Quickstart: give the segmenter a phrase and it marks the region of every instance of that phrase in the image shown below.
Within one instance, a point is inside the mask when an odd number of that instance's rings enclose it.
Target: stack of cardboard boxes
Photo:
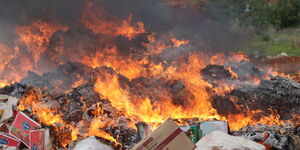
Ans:
[[[8,147],[17,149],[25,146],[32,150],[46,150],[51,149],[52,144],[51,143],[48,129],[43,129],[41,125],[37,122],[32,119],[22,112],[20,111],[13,110],[13,107],[17,105],[18,101],[17,97],[13,97],[6,95],[0,95],[0,113],[1,117],[0,134],[0,145],[4,148]],[[12,122],[9,120],[13,120]]]

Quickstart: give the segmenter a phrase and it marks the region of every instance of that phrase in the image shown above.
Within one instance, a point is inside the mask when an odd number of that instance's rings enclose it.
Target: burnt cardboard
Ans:
[[[168,119],[153,132],[144,139],[141,142],[134,146],[133,150],[192,150],[196,147],[195,145],[183,131],[174,123],[172,119]]]

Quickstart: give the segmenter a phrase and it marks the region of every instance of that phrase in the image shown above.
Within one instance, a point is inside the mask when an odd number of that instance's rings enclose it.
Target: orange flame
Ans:
[[[179,46],[188,44],[190,42],[187,40],[180,40],[173,38],[171,38],[172,43],[173,41],[174,47],[179,47]]]
[[[57,131],[61,130],[61,128],[67,128],[71,130],[71,134],[70,132],[71,138],[69,139],[67,138],[60,141],[63,146],[67,146],[69,143],[78,139],[79,132],[80,128],[76,128],[78,127],[69,124],[62,119],[62,114],[58,114],[57,110],[53,109],[57,107],[55,107],[51,108],[51,105],[42,103],[41,98],[42,100],[42,94],[38,92],[36,93],[31,93],[24,97],[20,100],[20,104],[18,105],[18,109],[22,111],[26,110],[27,108],[31,109],[33,114],[37,117],[38,121],[46,125],[51,125],[55,127]],[[89,136],[98,136],[111,141],[115,143],[115,145],[119,143],[110,135],[103,130],[103,128],[113,124],[108,120],[106,120],[102,117],[97,117],[95,118],[94,118],[89,127],[88,132],[84,137]],[[103,114],[103,110],[98,103],[96,107],[97,109],[94,115],[99,116]]]
[[[88,133],[88,136],[97,136],[111,141],[115,143],[115,144],[119,144],[116,139],[109,134],[102,130],[106,127],[111,125],[109,123],[105,123],[105,119],[104,121],[103,118],[98,117],[98,118],[93,119],[92,123],[90,125]]]
[[[135,121],[142,121],[154,123],[160,123],[169,118],[179,119],[182,118],[200,118],[204,120],[215,118],[222,120],[228,120],[230,123],[230,127],[235,130],[250,124],[262,123],[269,124],[282,124],[277,113],[273,111],[271,115],[262,117],[258,120],[254,120],[252,117],[261,112],[262,111],[254,111],[248,110],[241,114],[232,114],[226,117],[218,115],[215,109],[211,106],[210,99],[210,94],[206,89],[213,86],[203,80],[202,80],[199,74],[199,70],[205,66],[205,63],[201,61],[201,57],[191,54],[187,63],[181,63],[182,66],[178,67],[171,66],[166,68],[160,65],[152,65],[150,71],[152,75],[169,79],[179,79],[183,81],[187,87],[187,89],[191,91],[195,97],[194,100],[191,100],[186,108],[172,104],[172,98],[168,96],[168,93],[160,93],[164,99],[159,101],[151,101],[148,97],[139,99],[134,98],[125,90],[120,87],[117,75],[105,73],[104,76],[99,77],[95,85],[95,91],[99,92],[103,98],[110,100],[113,106],[118,109],[123,111],[125,116]],[[220,94],[228,92],[235,88],[224,84],[225,85],[218,88],[214,88],[215,91]],[[233,59],[237,60],[242,59],[239,57]],[[255,80],[253,84],[257,84]]]
[[[20,42],[24,43],[33,56],[33,59],[36,64],[39,59],[40,55],[40,54],[45,51],[49,44],[50,37],[54,34],[53,33],[60,30],[65,32],[68,28],[62,25],[55,23],[49,24],[45,22],[39,20],[37,21],[32,23],[31,25],[19,27],[16,28],[16,31],[19,36],[20,40]]]
[[[115,36],[121,35],[126,37],[130,39],[134,38],[137,34],[144,33],[145,33],[144,25],[143,22],[136,22],[136,24],[132,26],[132,15],[129,15],[127,19],[125,20],[119,20],[116,18],[110,15],[101,7],[94,6],[94,4],[90,2],[87,2],[84,11],[83,11],[81,20],[85,26],[87,28],[91,30],[96,33],[101,34]]]
[[[140,60],[130,56],[126,57],[121,55],[116,45],[109,42],[107,47],[103,48],[96,48],[94,55],[85,55],[81,53],[81,60],[75,60],[94,68],[105,66],[113,69],[116,74],[106,72],[102,72],[97,78],[94,89],[102,98],[110,101],[112,105],[122,114],[134,122],[143,121],[153,124],[154,127],[169,118],[179,119],[186,118],[198,118],[202,120],[216,119],[229,121],[230,128],[236,130],[247,125],[260,123],[269,124],[282,124],[276,111],[270,110],[271,114],[257,118],[255,116],[264,112],[258,110],[251,110],[238,105],[236,106],[242,113],[225,116],[220,116],[211,104],[212,95],[216,93],[220,95],[224,95],[234,89],[236,85],[230,85],[226,83],[221,83],[216,87],[202,79],[200,72],[207,64],[216,64],[223,65],[227,62],[238,62],[242,60],[249,60],[243,53],[237,53],[229,57],[221,53],[210,56],[200,53],[193,52],[186,56],[182,56],[178,60],[171,63],[163,61],[154,62],[150,57],[156,56],[164,51],[165,49],[179,47],[190,42],[187,40],[180,40],[168,35],[166,40],[156,39],[155,34],[149,34],[147,37],[149,43],[143,43],[148,51],[143,53],[143,57]],[[56,23],[49,23],[39,20],[29,25],[21,26],[17,27],[16,31],[19,37],[18,43],[14,48],[10,48],[6,45],[0,42],[0,53],[4,55],[0,59],[0,69],[1,77],[7,73],[9,77],[4,77],[0,81],[0,87],[20,80],[26,75],[27,71],[39,71],[37,67],[37,63],[40,59],[41,53],[45,52],[50,43],[51,38],[55,32],[60,31],[66,32],[69,27]],[[126,19],[120,19],[110,15],[101,7],[97,7],[92,2],[87,2],[80,20],[84,27],[96,34],[104,35],[112,39],[118,36],[122,36],[131,40],[135,38],[138,34],[147,33],[142,22],[133,22],[133,16],[129,15]],[[118,83],[120,79],[117,73],[124,76],[130,80],[140,77],[154,78],[181,81],[185,84],[182,90],[190,92],[193,96],[185,99],[185,105],[175,105],[169,91],[150,91],[160,96],[160,100],[150,97],[144,97],[130,93]],[[42,103],[43,93],[33,93],[23,97],[20,101],[18,108],[22,111],[30,108],[32,112],[42,124],[55,126],[56,130],[61,130],[60,123],[64,127],[71,130],[69,139],[64,139],[60,142],[65,146],[72,141],[80,139],[82,127],[69,123],[61,118],[63,114],[59,114],[57,108],[49,103]],[[117,140],[104,130],[108,126],[114,125],[114,121],[106,117],[99,103],[98,103],[94,112],[95,117],[89,125],[83,137],[95,135],[114,142],[118,144]],[[25,56],[21,54],[18,44],[25,45],[30,56]],[[77,77],[80,79],[74,83],[72,89],[88,82],[81,77]],[[249,77],[249,81],[244,82],[258,85],[261,79]],[[238,78],[238,74],[229,67],[227,69],[233,78]],[[11,63],[16,59],[20,59],[22,63],[20,66]],[[270,75],[276,75],[276,72],[270,71]],[[299,120],[299,115],[293,117]],[[298,76],[300,79],[300,70]]]
[[[232,75],[230,76],[237,79],[238,77],[237,73],[234,72],[230,66],[226,68],[230,73]]]

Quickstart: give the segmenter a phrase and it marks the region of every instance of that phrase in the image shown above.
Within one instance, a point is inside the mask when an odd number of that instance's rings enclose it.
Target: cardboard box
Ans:
[[[45,150],[45,129],[41,129],[37,130],[30,130],[29,135],[30,150]]]
[[[29,134],[30,130],[32,130],[36,129],[41,128],[41,125],[27,116],[23,113],[22,112],[18,112],[15,119],[9,132],[9,134],[14,136],[20,139],[25,145],[29,147],[30,143],[29,142]]]
[[[229,132],[228,123],[225,121],[204,121],[206,122],[201,122],[200,125],[200,137],[203,137],[208,134],[216,130],[219,130],[224,132],[227,133]]]
[[[1,145],[5,145],[14,147],[18,147],[20,145],[20,141],[17,139],[13,137],[6,134],[7,133],[0,132],[0,143]]]
[[[143,140],[141,142],[134,146],[133,150],[192,150],[196,147],[195,145],[186,135],[173,121],[173,120],[170,119],[166,121],[161,125],[153,132],[149,135]]]
[[[30,130],[29,136],[30,146],[30,150],[51,150],[52,148],[52,142],[51,144],[49,129],[40,129],[36,130]]]

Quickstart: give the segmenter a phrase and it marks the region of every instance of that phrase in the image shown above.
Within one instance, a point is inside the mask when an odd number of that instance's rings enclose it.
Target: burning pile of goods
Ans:
[[[122,19],[109,14],[104,8],[88,1],[84,3],[79,19],[76,17],[76,25],[40,19],[34,19],[21,25],[17,25],[14,30],[15,40],[0,41],[0,52],[2,56],[0,60],[0,110],[3,110],[1,121],[0,136],[0,145],[5,148],[32,149],[133,149],[141,150],[160,149],[183,149],[200,149],[211,148],[238,149],[242,147],[250,149],[299,149],[300,92],[299,73],[300,68],[296,65],[285,74],[277,71],[281,68],[270,67],[273,63],[270,59],[262,58],[258,61],[255,57],[247,58],[243,53],[214,53],[200,49],[208,48],[199,46],[199,41],[189,41],[185,39],[177,39],[173,33],[155,33],[148,31],[143,22],[133,20],[134,16],[130,15]]]
[[[247,60],[242,60],[238,62],[232,62],[225,65],[208,65],[197,72],[199,80],[205,80],[205,92],[210,95],[208,100],[210,109],[216,110],[215,115],[204,117],[197,113],[193,114],[192,104],[197,101],[197,96],[183,79],[153,78],[139,77],[130,80],[118,73],[113,68],[103,67],[93,69],[80,63],[67,63],[59,66],[55,69],[42,75],[31,73],[20,82],[0,89],[0,93],[20,98],[11,109],[25,116],[25,114],[36,121],[39,128],[49,129],[53,148],[72,148],[80,141],[90,136],[100,137],[102,142],[110,145],[115,149],[127,149],[132,148],[161,124],[171,116],[177,124],[191,139],[195,144],[204,136],[217,129],[236,136],[240,136],[263,144],[270,148],[284,149],[296,142],[291,140],[292,136],[297,137],[300,133],[296,125],[299,121],[300,93],[300,84],[288,78],[271,75],[259,69]],[[78,76],[83,77],[86,82],[68,91],[73,85],[71,81],[76,81]],[[10,128],[18,118],[13,117],[2,122]],[[164,101],[162,93],[168,93],[171,101]],[[156,103],[162,103],[166,108],[158,107],[154,107]],[[147,97],[133,101],[124,97],[131,98]],[[247,83],[255,79],[261,81],[258,83]],[[62,81],[67,83],[53,85],[57,81]],[[28,145],[23,139],[17,136],[16,138]],[[113,101],[115,97],[123,101]],[[221,122],[215,120],[225,120],[229,123]],[[101,89],[107,89],[107,93]],[[158,108],[162,111],[157,112]]]

